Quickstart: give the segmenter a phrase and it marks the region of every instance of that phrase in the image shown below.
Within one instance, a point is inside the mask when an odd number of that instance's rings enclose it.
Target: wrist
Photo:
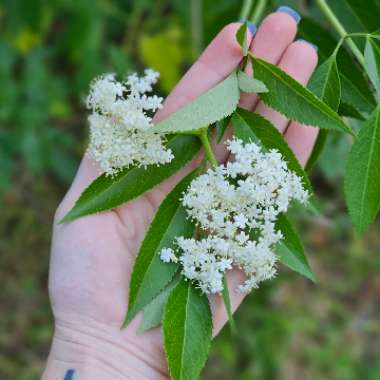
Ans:
[[[52,344],[46,368],[43,375],[42,380],[64,380],[67,373],[73,372],[72,380],[80,379],[85,380],[103,380],[134,379],[138,380],[151,379],[164,380],[168,378],[166,366],[163,354],[151,355],[141,349],[136,343],[132,343],[127,334],[115,327],[111,327],[89,320],[84,320],[72,322],[57,320]]]

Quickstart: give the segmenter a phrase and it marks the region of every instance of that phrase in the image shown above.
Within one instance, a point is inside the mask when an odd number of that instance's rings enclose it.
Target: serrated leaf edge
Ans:
[[[333,119],[338,122],[341,126],[341,131],[344,131],[354,136],[354,133],[339,117],[337,118],[328,113],[327,113],[325,109],[319,109],[323,114]],[[291,118],[283,113],[278,107],[271,104],[265,98],[261,97],[260,99],[267,105],[279,113],[292,120],[304,125],[305,123],[297,118],[292,116]],[[254,60],[263,63],[266,68],[270,71],[272,75],[278,79],[289,88],[286,82],[282,81],[281,77],[280,77],[267,66],[267,62],[253,56],[252,56]],[[324,107],[328,107],[334,114],[335,112],[328,106],[309,90],[305,87],[304,87],[306,91],[308,91],[317,103],[322,103]],[[299,93],[297,87],[301,84],[287,74],[288,73],[283,72],[290,81],[297,84],[295,91],[300,96],[305,99],[303,95]],[[307,125],[309,126],[326,129],[330,128],[324,128],[314,123],[308,122]],[[306,101],[310,104],[308,100]]]
[[[208,297],[206,297],[210,313],[211,323],[211,333],[212,335],[213,324],[211,306]],[[211,346],[212,339],[211,338],[208,342],[207,347],[207,353],[209,353]],[[165,344],[164,343],[163,347],[165,355],[168,361],[168,352],[167,352]],[[169,373],[172,379],[172,370],[170,366],[168,364]],[[186,304],[186,310],[188,310],[188,307],[189,297],[187,297]],[[169,302],[169,298],[174,291],[176,287],[174,287],[171,291],[168,297]],[[187,292],[189,292],[192,285],[192,283],[188,284],[188,288]],[[167,302],[164,308],[164,312],[163,315],[165,315],[168,302]],[[182,349],[181,360],[183,357],[183,346]],[[182,370],[181,372],[181,380],[182,378]],[[207,360],[207,357],[204,363],[205,364]],[[182,367],[182,362],[181,364],[181,369]],[[164,323],[164,319],[163,317],[163,321]],[[162,327],[163,329],[163,325],[162,323]],[[185,338],[185,334],[184,332],[184,336]]]
[[[120,203],[119,205],[115,206],[105,209],[101,209],[97,208],[92,212],[81,215],[77,215],[71,216],[73,213],[73,211],[77,206],[81,200],[83,195],[86,195],[92,193],[91,189],[94,184],[102,178],[103,178],[104,174],[100,175],[93,181],[83,190],[74,204],[71,208],[65,215],[57,224],[62,224],[73,221],[79,218],[89,215],[99,214],[99,213],[108,211],[133,200],[144,194],[148,191],[152,189],[160,183],[173,176],[177,173],[190,162],[191,162],[200,150],[200,145],[198,150],[193,156],[183,163],[184,164],[176,169],[169,177],[165,177],[162,181],[156,184],[144,191],[144,193],[139,194],[125,202]],[[140,168],[138,166],[135,166],[125,169],[126,171],[125,175],[127,175],[131,170]],[[118,182],[116,181],[109,186],[105,189],[107,190],[113,185]],[[121,181],[125,176],[120,176]]]
[[[363,190],[360,205],[360,224],[356,223],[356,220],[352,212],[352,208],[347,204],[348,211],[352,221],[356,228],[357,232],[361,235],[363,235],[368,225],[363,226],[363,220],[362,222],[364,206],[363,208],[363,201],[365,192],[363,188]],[[376,130],[380,123],[380,103],[378,106],[378,110],[376,114]],[[346,174],[344,180],[344,184],[345,194],[348,185],[347,183],[348,179]],[[373,152],[375,143],[373,138],[370,145],[370,152]],[[369,164],[366,167],[366,178],[369,178]],[[367,187],[368,180],[365,183],[365,189]],[[346,168],[350,160],[348,158]],[[376,213],[375,216],[370,223],[376,218]],[[353,148],[352,146],[350,153],[351,154]],[[355,140],[354,144],[357,142]],[[378,208],[380,207],[379,203]],[[347,201],[347,194],[346,199]]]
[[[236,102],[231,109],[225,109],[225,112],[221,114],[221,116],[216,119],[211,119],[208,124],[203,126],[199,128],[191,129],[177,129],[172,131],[170,130],[162,130],[158,127],[154,128],[160,124],[159,123],[154,126],[152,130],[154,133],[161,134],[193,134],[198,135],[200,130],[206,128],[211,125],[231,115],[236,109],[238,105],[239,100],[239,96],[237,96]],[[235,75],[236,84],[238,92],[239,92],[237,73],[235,69],[222,81],[218,83],[213,87],[207,90],[205,93],[201,94],[191,102],[187,104],[175,112],[175,113],[180,111],[194,102],[200,97],[207,94],[211,90],[220,85],[225,81],[232,75]],[[174,113],[168,116],[169,119]],[[165,119],[161,121],[165,121]]]

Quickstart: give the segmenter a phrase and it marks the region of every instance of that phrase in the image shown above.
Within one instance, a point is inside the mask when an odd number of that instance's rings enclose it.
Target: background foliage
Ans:
[[[148,1],[96,0],[0,0],[0,312],[0,379],[38,380],[48,351],[52,330],[52,320],[46,289],[52,216],[55,208],[71,181],[86,144],[86,114],[82,104],[89,82],[96,75],[106,71],[115,71],[120,74],[150,66],[161,72],[160,90],[164,96],[222,26],[239,18],[241,0]],[[345,160],[351,144],[350,136],[330,133],[328,143],[312,176],[323,209],[322,216],[299,215],[300,224],[309,258],[320,281],[315,285],[295,274],[284,271],[277,280],[263,286],[249,297],[236,315],[239,338],[231,338],[227,328],[214,342],[212,353],[204,375],[204,379],[376,379],[380,378],[380,327],[378,323],[380,282],[377,274],[380,270],[378,223],[371,227],[362,240],[354,233],[343,202],[342,181]],[[310,1],[285,1],[306,16],[301,23],[302,35],[319,44],[321,61],[332,52],[333,33],[320,34],[320,27],[329,28]],[[329,1],[349,31],[374,31],[379,20],[368,12],[354,18],[347,0]],[[266,12],[277,7],[280,1],[268,1]],[[363,102],[362,109],[369,108],[372,101],[369,95]],[[375,0],[369,3],[379,6],[379,1]]]

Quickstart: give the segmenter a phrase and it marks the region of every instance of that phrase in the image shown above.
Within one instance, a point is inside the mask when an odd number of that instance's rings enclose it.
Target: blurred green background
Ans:
[[[83,105],[90,80],[99,73],[114,71],[120,75],[149,66],[161,72],[160,93],[166,94],[222,26],[241,17],[242,1],[224,0],[137,0],[0,0],[0,379],[34,380],[39,378],[48,352],[52,331],[52,319],[47,293],[47,277],[52,218],[55,208],[70,184],[86,145],[86,113]],[[363,239],[359,239],[354,233],[343,203],[342,184],[345,158],[350,146],[349,138],[332,135],[312,178],[321,201],[322,212],[320,216],[298,213],[298,222],[311,263],[319,279],[317,286],[293,273],[283,270],[277,280],[264,285],[250,296],[236,314],[239,337],[231,337],[227,327],[214,342],[209,362],[203,376],[208,380],[345,379],[380,379],[380,254],[379,224],[372,226]],[[322,35],[334,40],[311,1],[283,1],[304,14],[301,29],[314,42],[319,42]],[[264,14],[276,8],[280,1],[268,1]],[[345,11],[338,9],[344,0],[333,2],[343,17]],[[320,49],[321,57],[328,47]]]

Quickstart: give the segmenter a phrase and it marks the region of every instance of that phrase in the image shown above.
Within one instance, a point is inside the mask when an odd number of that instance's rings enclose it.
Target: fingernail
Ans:
[[[69,369],[66,373],[64,379],[65,380],[72,380],[74,379],[73,375],[74,377],[75,371],[73,369]]]
[[[305,42],[306,43],[311,46],[314,50],[318,52],[318,46],[306,40],[302,39],[297,39],[297,41]]]
[[[247,24],[248,28],[253,36],[255,36],[256,32],[257,32],[257,28],[256,27],[252,21],[247,21]],[[246,20],[239,20],[240,23],[242,23],[246,22]]]
[[[287,6],[282,6],[278,8],[276,12],[279,13],[285,13],[291,16],[295,21],[298,24],[301,19],[301,18],[300,14],[293,9]]]
[[[249,29],[253,36],[256,34],[257,29],[253,22],[252,21],[248,21],[247,24]]]

